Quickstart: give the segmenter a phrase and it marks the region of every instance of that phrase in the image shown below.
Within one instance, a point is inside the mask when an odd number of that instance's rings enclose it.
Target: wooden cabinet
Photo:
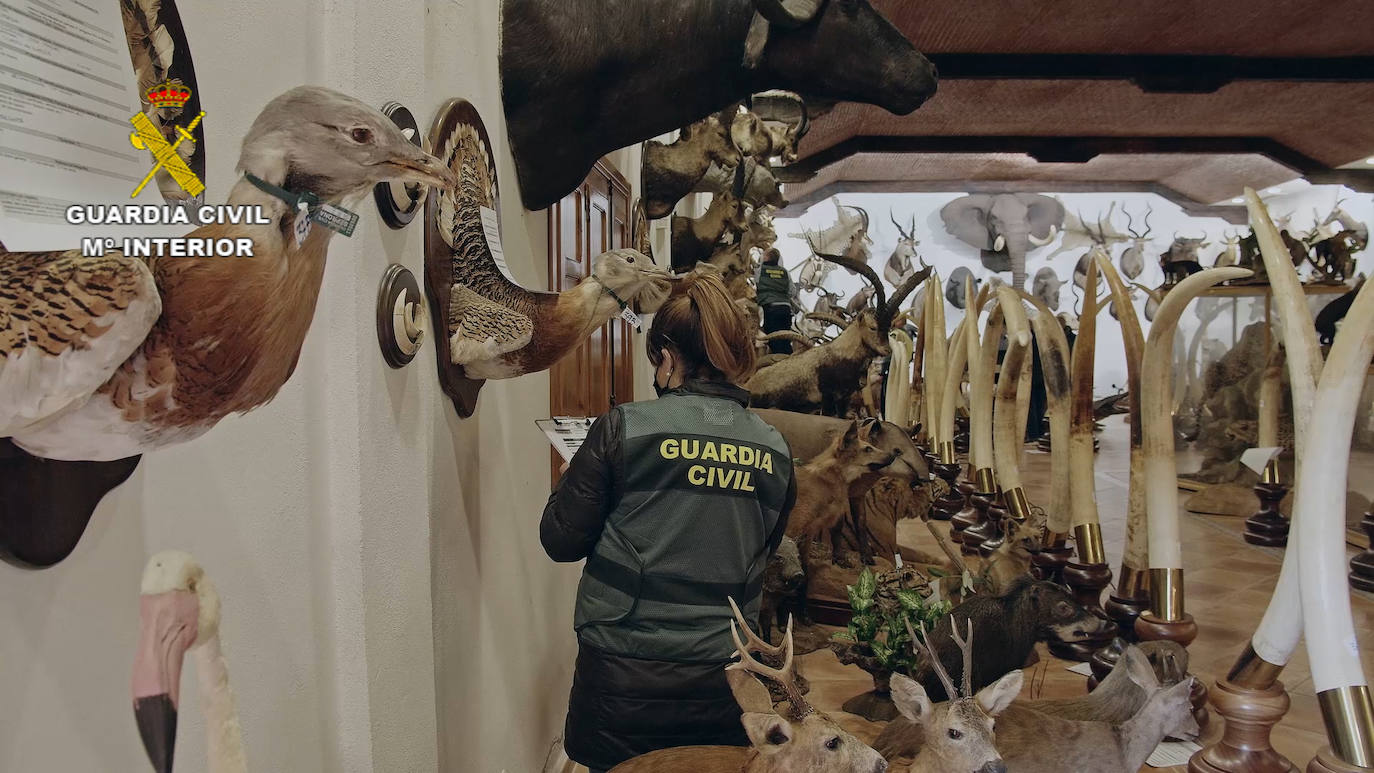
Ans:
[[[549,279],[551,291],[561,291],[572,288],[592,273],[592,260],[602,252],[630,245],[630,190],[628,181],[604,158],[595,167],[581,186],[549,209]],[[550,409],[552,415],[599,416],[617,403],[633,400],[633,329],[622,320],[617,318],[590,333],[585,341],[550,369]],[[553,452],[553,475],[556,482],[561,459]]]

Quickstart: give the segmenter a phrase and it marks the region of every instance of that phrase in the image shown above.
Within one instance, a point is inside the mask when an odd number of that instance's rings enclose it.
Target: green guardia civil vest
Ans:
[[[774,264],[763,264],[759,271],[756,283],[756,303],[763,308],[772,305],[791,304],[790,274],[780,265]]]
[[[780,517],[792,471],[788,447],[778,432],[732,399],[675,391],[653,401],[625,404],[614,409],[622,412],[623,496],[609,518],[584,570],[579,587],[574,622],[580,641],[615,655],[684,662],[726,662],[735,649],[728,630],[733,616],[726,599],[732,596],[750,621],[758,616],[768,540]]]

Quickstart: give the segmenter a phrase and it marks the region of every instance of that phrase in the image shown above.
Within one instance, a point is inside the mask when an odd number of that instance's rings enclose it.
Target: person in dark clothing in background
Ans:
[[[766,252],[756,280],[756,301],[763,311],[763,330],[765,334],[791,329],[793,312],[790,274],[780,264],[780,252],[775,248],[769,248]],[[792,345],[790,341],[780,340],[769,341],[769,349],[770,353],[792,354]]]
[[[750,395],[738,386],[754,369],[753,333],[717,275],[689,277],[656,313],[646,342],[658,400],[618,405],[595,422],[549,500],[541,520],[540,541],[554,561],[587,560],[577,592],[574,624],[579,646],[565,730],[567,756],[596,772],[657,749],[688,745],[749,745],[723,667],[732,661],[729,597],[737,600],[747,618],[758,619],[764,570],[782,540],[796,493],[790,449],[779,433],[746,409]]]

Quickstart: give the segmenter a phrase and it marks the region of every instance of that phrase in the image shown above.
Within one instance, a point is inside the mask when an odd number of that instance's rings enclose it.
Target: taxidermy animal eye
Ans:
[[[960,730],[954,728],[950,728],[947,732],[950,739],[954,740],[958,740],[962,738],[963,734]]]
[[[1060,616],[1067,617],[1072,613],[1072,609],[1068,603],[1060,601],[1056,606],[1056,613]]]
[[[833,737],[825,743],[825,747],[829,750],[833,751],[839,748],[842,740],[838,737]]]
[[[365,127],[355,127],[350,132],[351,138],[356,142],[360,144],[366,144],[371,142],[373,138],[371,130]]]

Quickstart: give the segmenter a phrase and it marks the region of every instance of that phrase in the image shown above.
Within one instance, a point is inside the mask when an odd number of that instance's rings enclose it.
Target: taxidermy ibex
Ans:
[[[754,635],[731,598],[736,620],[730,623],[739,661],[727,667],[727,675],[734,696],[744,713],[741,720],[753,747],[693,746],[664,749],[631,759],[613,768],[611,773],[885,773],[887,764],[878,753],[809,705],[798,686],[795,668],[793,635],[790,621],[782,646],[771,646]],[[768,689],[758,678],[776,684],[788,698],[776,712]],[[754,653],[782,664],[774,669],[756,659]],[[747,641],[740,638],[740,629],[746,632]]]
[[[729,128],[714,115],[682,129],[678,140],[669,145],[652,140],[644,142],[642,166],[643,198],[648,219],[661,218],[671,213],[675,205],[701,181],[713,162],[727,168],[732,168],[740,162],[742,156],[732,140]]]
[[[727,231],[740,234],[748,228],[748,214],[744,205],[729,192],[723,192],[713,198],[706,212],[700,217],[695,219],[676,215],[672,216],[671,227],[672,233],[671,264],[676,271],[690,270],[697,262],[708,260]]]
[[[525,207],[542,210],[578,187],[599,157],[693,122],[751,94],[780,87],[820,99],[841,99],[874,104],[897,114],[911,113],[935,93],[936,68],[888,21],[865,0],[682,0],[667,14],[657,4],[539,0],[503,0],[502,9],[501,83],[507,126]]]
[[[928,268],[914,274],[888,298],[880,280],[867,264],[846,256],[824,256],[829,260],[861,275],[872,285],[877,301],[877,310],[864,309],[835,340],[797,355],[755,374],[746,385],[754,407],[773,408],[838,416],[846,409],[871,360],[890,351],[887,337],[892,321],[906,298],[932,271]]]

